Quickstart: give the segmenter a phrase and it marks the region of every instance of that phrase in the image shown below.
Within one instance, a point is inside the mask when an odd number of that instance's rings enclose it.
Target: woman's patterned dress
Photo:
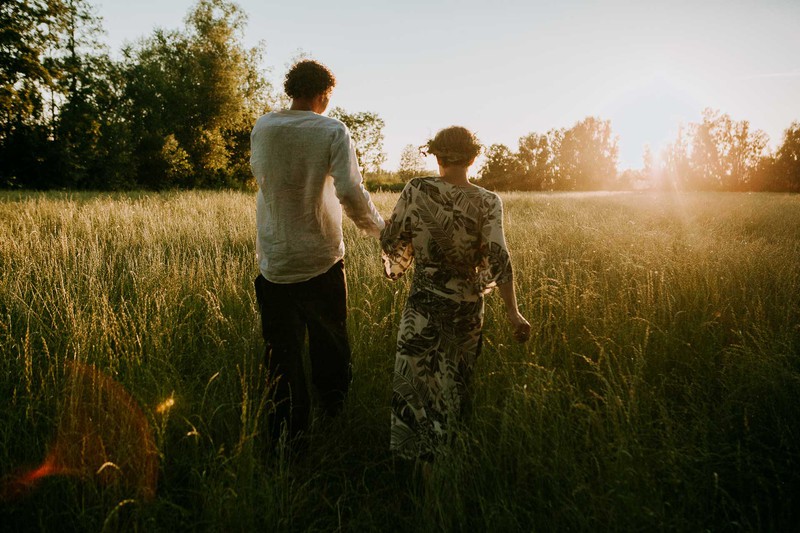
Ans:
[[[400,322],[393,382],[391,449],[402,456],[430,458],[438,444],[446,438],[448,425],[460,414],[465,402],[472,370],[479,353],[483,318],[483,294],[496,285],[512,281],[512,268],[504,237],[502,203],[496,194],[476,186],[456,186],[434,177],[412,179],[403,190],[391,217],[381,235],[382,256],[386,277],[397,279],[416,261],[410,293]]]

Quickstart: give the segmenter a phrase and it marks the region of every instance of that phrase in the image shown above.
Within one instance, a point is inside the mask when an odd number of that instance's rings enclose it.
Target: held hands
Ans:
[[[508,317],[511,324],[514,338],[517,342],[525,342],[529,339],[531,332],[531,327],[528,321],[517,310],[508,313]]]

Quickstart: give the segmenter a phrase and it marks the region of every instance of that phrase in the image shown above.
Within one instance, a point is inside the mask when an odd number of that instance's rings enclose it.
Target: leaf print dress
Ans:
[[[503,233],[501,200],[497,195],[480,187],[453,185],[434,177],[412,179],[403,190],[391,217],[381,235],[382,259],[386,276],[397,280],[416,260],[410,292],[400,322],[394,371],[391,422],[391,449],[399,455],[410,458],[431,458],[437,445],[447,437],[448,426],[459,416],[466,399],[472,371],[480,350],[483,315],[483,295],[494,286],[512,281],[512,268]]]

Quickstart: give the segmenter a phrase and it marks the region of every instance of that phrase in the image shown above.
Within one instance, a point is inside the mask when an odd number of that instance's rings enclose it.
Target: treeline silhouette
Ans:
[[[679,128],[677,138],[656,155],[646,146],[643,155],[643,169],[617,171],[617,137],[612,134],[610,122],[594,117],[587,118],[568,129],[553,129],[543,134],[533,133],[520,137],[516,153],[503,144],[490,145],[485,155],[485,160],[478,173],[481,184],[491,189],[532,191],[553,190],[581,191],[592,190],[650,189],[720,191],[771,191],[800,192],[800,122],[794,122],[785,130],[782,143],[774,153],[767,150],[768,138],[763,131],[751,129],[748,120],[736,121],[717,111],[705,109],[701,121]]]
[[[87,0],[6,0],[0,9],[3,44],[0,61],[2,76],[0,131],[0,186],[42,189],[59,188],[81,189],[186,188],[242,187],[249,179],[249,133],[256,118],[274,105],[273,90],[259,69],[261,48],[245,48],[241,42],[247,16],[236,5],[222,0],[200,0],[189,12],[184,30],[158,30],[122,50],[122,59],[113,61],[103,44],[101,23]]]
[[[235,4],[224,0],[201,0],[190,10],[183,30],[158,30],[121,50],[121,59],[112,59],[102,41],[103,27],[88,0],[5,0],[0,7],[0,188],[111,190],[187,188],[241,188],[253,184],[249,168],[249,132],[258,115],[287,103],[267,80],[259,67],[264,49],[244,47],[242,40],[247,15]],[[520,137],[516,151],[497,143],[488,147],[479,174],[479,183],[495,190],[583,190],[648,188],[707,190],[800,191],[800,121],[790,124],[777,151],[768,151],[766,134],[716,111],[705,110],[701,121],[682,127],[675,140],[658,155],[645,148],[643,169],[619,172],[617,140],[609,121],[590,116],[570,127]],[[383,171],[383,121],[375,112],[348,113],[338,108],[330,112],[350,127],[368,179],[402,182],[425,167],[412,152],[404,153],[397,173]]]

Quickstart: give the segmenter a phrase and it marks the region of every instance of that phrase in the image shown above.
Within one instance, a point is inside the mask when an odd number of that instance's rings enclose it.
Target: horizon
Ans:
[[[781,142],[784,130],[800,116],[800,61],[793,53],[800,48],[800,3],[778,0],[756,5],[742,1],[702,4],[655,2],[631,5],[621,1],[592,2],[583,0],[555,6],[512,0],[501,10],[485,2],[467,1],[454,8],[444,2],[360,6],[351,0],[335,7],[313,0],[303,6],[270,5],[247,0],[237,3],[248,17],[243,43],[247,48],[265,42],[264,67],[276,93],[282,93],[282,77],[291,60],[301,52],[326,64],[338,77],[330,108],[340,106],[349,112],[372,111],[384,119],[385,168],[396,170],[403,147],[422,144],[440,129],[457,123],[475,131],[483,145],[504,144],[516,152],[519,137],[556,128],[568,128],[589,115],[608,120],[619,141],[618,170],[641,168],[644,145],[648,144],[655,155],[676,136],[678,126],[700,121],[703,108],[716,109],[767,133],[771,150]],[[123,2],[119,0],[94,1],[112,55],[118,55],[123,45],[151,35],[155,28],[180,29],[195,0]]]

